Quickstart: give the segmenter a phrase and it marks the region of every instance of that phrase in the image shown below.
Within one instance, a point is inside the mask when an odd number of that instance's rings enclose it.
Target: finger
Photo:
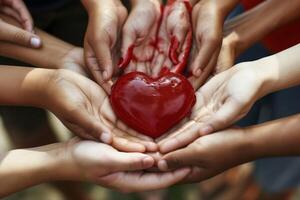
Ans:
[[[98,120],[94,117],[92,116],[84,110],[76,110],[69,114],[71,115],[70,116],[68,122],[74,124],[78,126],[84,130],[86,134],[88,134],[92,136],[98,140],[102,141],[103,143],[110,144],[113,142],[113,137],[111,131],[104,125]]]
[[[218,41],[214,39],[208,39],[204,40],[203,38],[203,41],[199,41],[200,45],[199,51],[198,54],[193,62],[192,61],[191,69],[194,76],[198,77],[201,75],[202,71],[202,70],[206,68],[210,60],[215,52],[218,51],[219,41]]]
[[[128,152],[145,152],[146,150],[145,146],[136,142],[128,140],[128,139],[117,136],[114,136],[112,146],[117,149],[121,151]]]
[[[167,170],[177,169],[183,167],[189,166],[193,166],[197,164],[198,155],[195,155],[195,153],[194,148],[191,148],[191,145],[190,147],[184,148],[170,153],[164,156],[163,157],[158,163],[158,168],[163,171],[169,171]]]
[[[110,45],[107,39],[101,39],[101,42],[93,44],[90,44],[92,48],[93,50],[94,48],[96,58],[100,69],[101,69],[101,73],[104,81],[110,80],[113,74],[113,68],[114,70],[112,58]]]
[[[133,171],[146,169],[152,167],[154,164],[154,159],[150,156],[144,154],[138,153],[130,153],[118,152],[114,152],[116,153],[112,153],[110,159],[109,157],[110,164],[112,167],[114,172],[121,171]]]
[[[218,53],[215,53],[212,57],[209,64],[208,65],[201,73],[199,77],[193,76],[189,78],[190,81],[193,86],[194,89],[197,90],[203,85],[213,71],[217,61],[218,55]]]
[[[15,19],[15,21],[16,19],[18,23],[21,23],[22,20],[20,16],[19,17],[19,13],[15,10],[14,10],[10,7],[0,7],[0,12],[6,15]]]
[[[117,173],[109,175],[100,179],[101,182],[106,182],[108,186],[109,185],[115,188],[117,188],[124,192],[134,192],[154,190],[166,188],[177,183],[178,182],[182,180],[187,176],[191,169],[187,168],[183,168],[185,169],[180,169],[173,172],[159,173],[147,173],[137,172],[121,173]]]
[[[152,75],[153,77],[157,77],[158,76],[160,72],[163,67],[163,65],[165,61],[166,57],[164,55],[157,52],[157,54],[155,58],[152,70]]]
[[[188,126],[184,129],[179,132],[173,137],[168,140],[164,143],[163,143],[159,146],[160,152],[164,154],[175,150],[185,146],[191,143],[195,140],[201,136],[199,131],[201,127],[202,127],[200,123],[193,122],[193,123]]]
[[[30,32],[24,30],[15,26],[11,25],[7,23],[2,20],[0,20],[0,28],[1,26],[0,32],[0,36],[1,40],[7,41],[27,47],[36,48],[40,48],[42,44],[41,41],[41,39],[36,35]]]
[[[22,20],[22,24],[25,29],[26,30],[30,32],[34,31],[33,30],[33,21],[32,17],[23,1],[18,1],[18,3],[14,3],[17,1],[13,1],[12,7],[16,10],[17,10]]]
[[[210,133],[227,127],[234,123],[238,120],[240,116],[240,112],[243,108],[243,106],[232,98],[227,98],[224,103],[218,111],[209,118],[206,120],[201,122],[204,124],[199,131],[201,135],[205,135]]]
[[[85,42],[84,49],[84,53],[85,61],[91,74],[92,74],[93,78],[98,84],[102,86],[102,88],[107,92],[105,93],[110,93],[110,89],[112,85],[112,82],[110,81],[104,81],[104,80],[95,55],[88,42]]]

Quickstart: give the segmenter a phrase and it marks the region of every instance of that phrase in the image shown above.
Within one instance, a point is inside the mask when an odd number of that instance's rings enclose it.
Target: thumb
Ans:
[[[41,39],[36,35],[30,32],[24,30],[13,25],[7,23],[2,20],[0,20],[0,40],[11,42],[15,44],[21,45],[27,47],[36,48],[40,48],[42,44]]]
[[[115,152],[115,153],[111,155],[110,162],[112,167],[114,171],[133,171],[147,169],[153,166],[155,162],[153,158],[150,156],[140,153],[129,153],[119,152]]]

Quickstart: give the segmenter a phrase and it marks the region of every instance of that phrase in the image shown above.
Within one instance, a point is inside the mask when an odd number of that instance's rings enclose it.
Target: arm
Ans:
[[[189,173],[189,169],[185,169],[164,173],[146,173],[141,170],[150,168],[154,163],[153,157],[139,153],[128,153],[120,152],[108,145],[91,141],[83,141],[76,138],[63,143],[58,143],[31,149],[21,149],[13,150],[0,157],[0,188],[0,198],[31,186],[45,182],[63,180],[88,181],[107,187],[125,192],[130,192],[159,189],[170,186],[183,179]]]
[[[287,3],[283,1],[279,0],[269,0],[262,3],[256,7],[249,11],[229,21],[225,25],[225,29],[224,31],[226,35],[233,33],[237,36],[233,38],[235,50],[235,56],[237,56],[253,44],[272,32],[281,27],[297,19],[300,15],[299,11],[300,7],[300,2],[297,0],[292,0]]]
[[[279,53],[256,61],[241,63],[230,69],[215,76],[196,92],[197,102],[193,109],[190,119],[191,123],[183,124],[184,128],[178,130],[170,136],[160,142],[160,150],[164,153],[169,152],[180,147],[187,145],[199,137],[228,127],[246,115],[256,101],[260,98],[270,93],[300,84],[300,71],[299,62],[300,44]],[[185,131],[186,129],[191,131]]]
[[[286,118],[243,129],[230,129],[222,131],[209,135],[201,137],[191,144],[184,148],[167,154],[159,161],[158,165],[161,170],[169,170],[184,166],[194,166],[192,173],[187,177],[186,182],[197,182],[205,180],[223,172],[223,171],[244,163],[267,157],[288,156],[300,156],[300,136],[299,132],[300,128],[300,115],[296,115],[291,117]]]

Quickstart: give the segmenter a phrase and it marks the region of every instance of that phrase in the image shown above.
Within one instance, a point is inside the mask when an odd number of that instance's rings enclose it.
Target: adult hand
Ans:
[[[157,36],[158,29],[159,29],[162,16],[162,4],[161,0],[132,0],[132,9],[126,22],[124,26],[123,31],[122,39],[123,39],[121,51],[122,51],[122,57],[120,61],[119,66],[125,70],[125,72],[138,71],[146,73],[151,75],[151,61],[154,55],[154,51],[156,50]]]
[[[187,145],[199,137],[227,127],[245,116],[256,100],[266,94],[264,90],[264,85],[268,81],[261,76],[263,75],[259,61],[248,63],[241,63],[226,71],[215,76],[197,91],[196,94],[197,101],[192,111],[189,122],[185,124],[173,133],[159,143],[161,153],[166,153]]]
[[[153,140],[130,129],[124,124],[118,120],[111,109],[108,97],[102,88],[94,82],[89,79],[71,71],[62,69],[49,72],[44,81],[38,80],[41,86],[39,85],[42,95],[46,98],[37,100],[37,106],[46,108],[53,112],[72,132],[83,138],[95,140],[99,140],[105,143],[110,144],[116,148],[123,151],[135,151],[139,152],[150,151],[155,151],[157,147],[152,141]],[[35,76],[33,71],[31,76]]]
[[[23,19],[24,17],[20,19],[17,18],[13,16],[7,11],[5,10],[8,10],[13,9],[6,6],[4,6],[7,2],[11,2],[13,3],[7,5],[13,5],[13,7],[17,7],[18,9],[22,10],[26,9],[27,11],[26,7],[23,7],[23,2],[18,0],[7,1],[3,0],[4,1],[0,1],[0,40],[9,42],[27,47],[34,48],[40,48],[42,45],[41,39],[35,34],[33,32],[33,26],[31,18],[29,14],[30,19],[27,20]],[[18,26],[20,26],[21,24],[27,30],[25,30]],[[30,26],[27,24],[31,24]],[[5,4],[3,3],[6,2]],[[22,13],[24,12],[23,10]],[[27,14],[25,17],[26,18]]]
[[[85,35],[84,44],[84,51],[85,61],[89,70],[93,77],[95,81],[99,84],[108,92],[110,91],[110,86],[108,82],[111,78],[113,74],[116,63],[112,62],[115,60],[114,55],[115,57],[114,49],[116,48],[118,41],[118,35],[122,28],[127,16],[127,11],[126,9],[119,0],[100,0],[96,1],[92,0],[82,0],[82,1],[88,12],[89,16],[89,20],[87,30]]]
[[[187,1],[179,0],[177,1],[169,1],[165,7],[162,20],[161,26],[158,35],[157,51],[155,52],[153,60],[151,66],[153,66],[152,75],[156,77],[162,70],[167,69],[171,70],[173,72],[181,73],[184,69],[184,67],[187,63],[188,57],[190,52],[192,41],[192,29],[190,11],[191,13],[191,5]]]
[[[229,129],[224,131],[201,137],[186,147],[164,155],[158,163],[159,168],[164,171],[168,170],[172,170],[186,166],[193,166],[191,173],[185,178],[184,182],[199,182],[205,180],[214,176],[228,169],[243,163],[250,161],[255,158],[253,151],[252,153],[251,143],[247,139],[248,135],[246,130],[240,129]]]

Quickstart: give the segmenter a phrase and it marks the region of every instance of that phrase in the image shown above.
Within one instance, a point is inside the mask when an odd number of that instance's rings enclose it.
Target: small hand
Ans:
[[[246,115],[256,100],[264,95],[263,87],[265,82],[257,70],[252,66],[257,64],[254,61],[253,65],[246,63],[242,63],[226,71],[215,76],[210,80],[196,92],[197,101],[192,111],[189,122],[185,124],[173,133],[159,143],[160,151],[164,153],[183,147],[189,144],[199,137],[219,130],[229,126]]]
[[[73,173],[81,180],[91,181],[100,185],[125,192],[134,192],[158,189],[161,189],[172,185],[182,180],[186,177],[190,170],[187,168],[164,173],[150,173],[140,171],[154,166],[154,159],[150,156],[139,153],[128,153],[120,152],[108,145],[91,141],[80,141],[77,137],[68,142],[65,149],[63,149],[65,157],[67,161],[65,166],[69,166],[65,170],[74,179]]]
[[[133,1],[132,9],[126,22],[123,29],[122,57],[119,66],[125,70],[125,72],[139,71],[144,72],[151,75],[151,61],[153,58],[156,45],[157,41],[156,40],[157,33],[159,28],[162,15],[161,4],[161,0],[140,0],[136,1]]]
[[[159,161],[158,165],[161,170],[172,170],[186,166],[192,166],[192,170],[190,174],[185,178],[183,182],[198,182],[203,181],[216,175],[224,171],[233,167],[250,161],[254,159],[255,157],[252,151],[250,143],[247,142],[247,138],[248,136],[245,130],[241,129],[229,129],[224,131],[201,137],[186,147],[167,154]]]
[[[216,1],[209,1],[206,0],[198,2],[194,7],[192,15],[193,21],[194,34],[196,43],[195,55],[191,64],[190,69],[193,75],[193,80],[195,88],[197,89],[205,82],[212,72],[217,62],[222,43],[223,33],[223,27],[224,19],[223,15],[218,6]]]
[[[111,145],[118,149],[125,151],[135,151],[142,152],[147,150],[152,151],[156,151],[156,146],[150,138],[141,135],[130,129],[116,118],[110,106],[109,99],[103,89],[94,82],[76,73],[66,70],[56,70],[47,82],[45,87],[46,101],[42,103],[42,107],[46,107],[51,111],[72,131],[79,136],[83,138],[102,141]]]
[[[188,2],[179,0],[181,1],[169,1],[164,10],[162,21],[160,29],[158,33],[158,39],[157,48],[151,65],[153,66],[152,75],[156,77],[161,71],[165,69],[169,69],[173,72],[177,73],[181,73],[184,69],[184,67],[187,63],[188,57],[190,52],[192,41],[192,31],[191,18],[190,13],[192,8]]]
[[[127,11],[126,9],[119,0],[115,0],[103,1],[105,0],[96,1],[84,0],[83,3],[88,11],[89,15],[89,20],[84,42],[84,55],[87,66],[94,79],[99,84],[104,88],[106,92],[110,91],[110,85],[108,81],[110,80],[113,74],[116,63],[112,62],[117,58],[113,58],[116,56],[114,52],[116,47],[120,41],[118,39],[118,35],[121,30],[127,16]]]

